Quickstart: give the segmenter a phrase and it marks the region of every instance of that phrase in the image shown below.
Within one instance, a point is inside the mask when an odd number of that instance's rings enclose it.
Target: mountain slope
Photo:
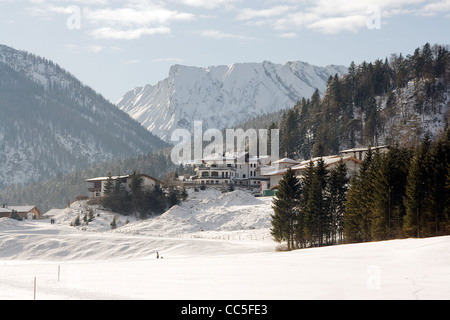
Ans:
[[[67,72],[50,61],[22,51],[18,51],[5,46],[0,46],[0,164],[0,186],[16,183],[23,184],[82,167],[93,163],[145,153],[164,147],[165,143],[150,133],[127,115]]]
[[[292,107],[299,100],[303,97],[310,97],[317,88],[323,94],[330,75],[342,75],[347,71],[346,67],[336,66],[318,67],[302,62],[290,62],[282,65],[265,61],[261,63],[245,63],[203,68],[175,65],[170,68],[169,77],[155,85],[148,85],[136,88],[125,94],[116,104],[121,110],[128,113],[150,131],[164,140],[170,141],[172,132],[177,128],[183,128],[190,129],[196,120],[203,121],[204,128],[229,128],[238,123],[260,115]]]
[[[316,94],[309,99],[303,100],[287,112],[285,117],[278,123],[280,130],[280,153],[296,159],[309,159],[313,157],[335,154],[344,149],[380,145],[398,145],[408,147],[415,146],[421,142],[426,134],[434,139],[445,131],[450,121],[450,47],[446,45],[431,45],[427,43],[421,48],[417,48],[412,55],[392,54],[389,59],[377,59],[373,62],[364,61],[358,65],[351,63],[345,76],[331,78],[322,99]]]

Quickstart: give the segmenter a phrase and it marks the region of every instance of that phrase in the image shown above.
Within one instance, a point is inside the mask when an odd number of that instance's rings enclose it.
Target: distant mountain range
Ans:
[[[11,184],[23,184],[66,172],[98,162],[121,158],[126,158],[163,148],[166,144],[147,130],[125,113],[109,102],[92,89],[84,85],[72,75],[53,62],[29,53],[0,45],[0,187]]]
[[[175,65],[170,68],[169,76],[155,85],[147,85],[143,87],[138,87],[128,92],[116,103],[117,107],[126,112],[151,132],[166,141],[170,141],[172,132],[178,128],[191,129],[194,121],[203,121],[203,129],[214,128],[220,129],[230,128],[237,124],[261,115],[275,112],[281,110],[291,108],[304,97],[309,98],[317,88],[322,95],[325,91],[329,77],[335,75],[342,76],[347,72],[348,67],[332,65],[324,67],[315,66],[299,61],[277,64],[266,61],[262,63],[238,63],[226,66],[213,66],[204,68]]]

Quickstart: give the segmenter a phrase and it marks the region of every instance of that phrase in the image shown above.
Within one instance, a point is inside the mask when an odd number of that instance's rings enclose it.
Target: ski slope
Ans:
[[[57,224],[50,224],[50,220],[30,221],[17,221],[6,218],[0,218],[0,300],[46,300],[50,299],[67,300],[138,300],[143,299],[186,300],[223,300],[374,299],[450,299],[450,236],[424,239],[408,239],[316,248],[285,252],[277,250],[279,245],[270,238],[271,198],[255,198],[241,190],[223,194],[212,189],[196,193],[191,192],[188,200],[157,217],[141,221],[95,208],[96,218],[87,225],[71,228],[70,224],[79,213],[82,218],[87,209],[85,202],[76,202],[56,215]],[[113,231],[109,225],[115,215],[119,227]],[[162,258],[156,260],[156,250]],[[36,297],[33,289],[36,278]]]

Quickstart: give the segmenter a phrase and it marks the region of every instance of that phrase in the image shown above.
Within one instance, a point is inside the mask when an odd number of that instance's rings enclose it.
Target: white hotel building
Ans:
[[[197,174],[193,181],[198,184],[209,185],[231,184],[238,186],[248,187],[253,189],[260,188],[262,182],[267,182],[271,179],[262,175],[264,168],[269,167],[265,163],[269,157],[250,157],[248,152],[239,154],[233,153],[220,154],[220,153],[213,154],[202,159],[202,165],[195,169]]]

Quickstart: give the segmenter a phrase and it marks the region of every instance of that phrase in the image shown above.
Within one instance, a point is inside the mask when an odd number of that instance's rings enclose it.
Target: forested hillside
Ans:
[[[342,77],[335,76],[329,78],[325,95],[321,98],[317,90],[309,99],[303,99],[283,115],[282,121],[272,124],[280,128],[280,148],[281,156],[308,159],[314,156],[337,154],[340,150],[353,147],[384,144],[410,146],[418,144],[427,132],[432,137],[446,128],[448,124],[450,100],[450,55],[448,46],[427,44],[421,48],[417,48],[412,55],[395,54],[383,60],[379,59],[374,62],[364,62],[359,65],[351,64],[347,74]]]
[[[77,168],[82,168],[95,163],[118,159],[128,158],[166,147],[168,145],[146,130],[142,126],[90,88],[84,85],[74,77],[52,62],[29,53],[0,45],[0,188],[14,184],[25,184],[54,176],[58,173],[67,173]]]

